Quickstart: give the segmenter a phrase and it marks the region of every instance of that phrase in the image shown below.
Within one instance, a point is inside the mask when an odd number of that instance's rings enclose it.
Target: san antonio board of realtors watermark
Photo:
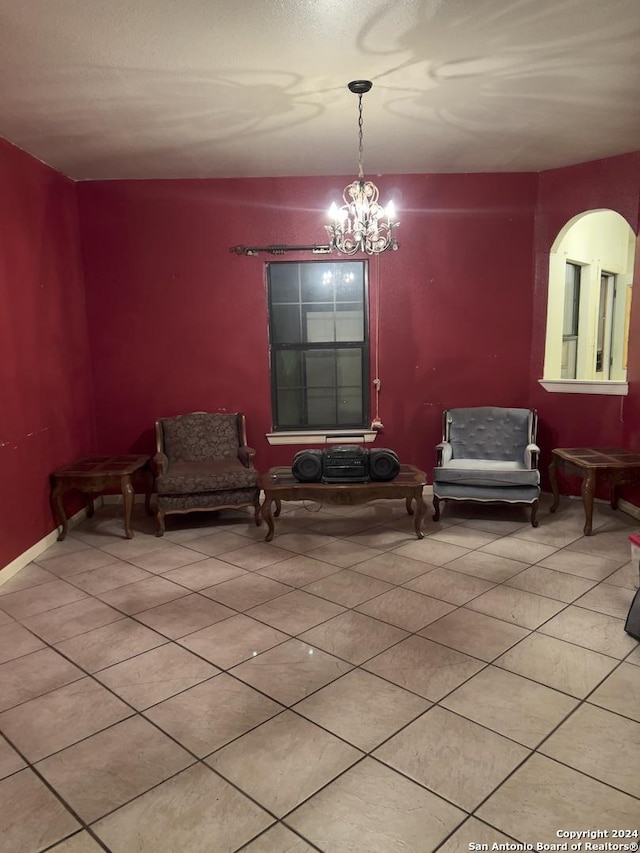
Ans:
[[[469,851],[501,851],[501,853],[518,853],[518,851],[536,851],[536,853],[553,853],[564,851],[572,851],[576,853],[637,853],[639,829],[585,830],[562,830],[556,830],[556,838],[563,839],[556,842],[535,842],[531,843],[509,842],[480,843],[470,842],[468,846]]]

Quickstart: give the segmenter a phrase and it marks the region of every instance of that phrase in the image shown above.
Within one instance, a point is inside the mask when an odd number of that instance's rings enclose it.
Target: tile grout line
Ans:
[[[529,760],[531,754],[536,754],[538,749],[540,745],[546,741],[574,712],[579,708],[583,706],[583,705],[587,703],[588,699],[598,688],[601,684],[609,678],[612,673],[619,669],[621,663],[623,663],[626,659],[628,657],[635,651],[632,648],[625,657],[621,659],[619,658],[613,658],[613,656],[608,656],[615,660],[616,660],[616,664],[610,673],[603,677],[601,681],[591,689],[590,693],[586,694],[588,695],[579,701],[577,706],[571,711],[556,725],[554,729],[551,730],[527,757],[515,768],[513,772],[519,768],[525,761]],[[418,719],[422,716],[430,711],[434,707],[438,707],[440,702],[447,697],[459,687],[466,683],[477,674],[484,671],[490,666],[494,665],[495,658],[494,661],[487,661],[481,660],[484,665],[478,672],[473,674],[475,675],[469,677],[469,678],[462,682],[442,697],[436,702],[422,712],[399,729],[379,744],[373,749],[378,749],[381,745],[397,734],[413,722]],[[343,678],[350,673],[345,673],[336,679],[333,679],[326,684],[307,694],[302,698],[304,699],[297,700],[297,702],[292,705],[285,705],[283,709],[274,715],[268,719],[273,719],[283,713],[285,709],[291,710],[294,713],[306,720],[307,718],[298,713],[295,709],[295,705],[317,692],[323,689],[330,684],[333,684],[341,678]],[[533,629],[526,628],[525,630],[529,631],[527,637],[531,636],[531,634],[536,633],[540,627],[541,627],[556,616],[565,611],[569,607],[574,606],[580,606],[574,603],[581,597],[578,597],[578,599],[574,599],[574,601],[570,602],[560,602],[565,604],[565,607],[563,608],[556,614],[540,624],[540,625]],[[167,639],[168,642],[161,645],[167,645],[171,643],[179,648],[186,648],[181,646],[179,641],[185,637],[191,636],[189,634],[197,633],[200,629],[196,629],[195,631],[191,632],[180,637],[173,638],[169,637]],[[116,696],[120,701],[125,702],[125,704],[129,705],[129,703],[121,697],[114,691],[110,690],[106,685],[104,685],[96,678],[94,673],[84,673],[89,677],[90,677],[104,688],[109,690],[109,692],[112,692],[114,696]],[[20,622],[20,620],[14,620],[19,624],[26,630],[30,631],[34,636],[38,636],[38,640],[45,643],[45,647],[52,648],[64,657],[66,657],[63,653],[56,649],[53,645],[46,642],[42,640],[42,638],[37,635],[32,631]],[[292,635],[287,632],[283,632],[289,635],[288,638],[279,643],[274,646],[270,647],[270,649],[267,649],[259,654],[263,654],[271,649],[276,648],[281,645],[289,641],[289,639],[297,639],[301,642],[305,642],[304,640],[300,640],[299,635]],[[377,653],[382,654],[389,649],[397,645],[405,639],[409,639],[411,637],[419,636],[418,631],[408,632],[408,636],[402,639],[388,647],[383,652]],[[345,661],[353,667],[349,672],[352,672],[359,669],[365,672],[369,672],[366,670],[362,670],[361,668],[363,664],[377,656],[378,654],[372,656],[373,657],[366,660],[368,661],[364,661],[357,665],[353,665],[351,661]],[[135,618],[137,614],[129,614],[123,613],[123,617],[131,619],[131,620],[143,625],[146,628],[151,627],[145,624],[141,622]],[[485,593],[479,593],[478,596],[473,597],[463,604],[456,607],[451,611],[451,613],[456,612],[459,610],[463,610],[466,604]],[[217,601],[214,599],[208,599],[208,597],[200,595],[200,591],[198,590],[193,590],[187,587],[184,588],[189,591],[185,595],[181,597],[185,597],[190,594],[197,594],[202,598],[206,598],[211,601]],[[267,721],[263,721],[263,723],[260,723],[250,729],[242,735],[240,735],[227,743],[232,743],[246,734],[254,730]],[[359,603],[351,607],[346,608],[343,612],[349,612],[360,613],[355,608],[361,605],[366,602],[359,602]],[[164,735],[170,737],[170,739],[174,740],[176,744],[178,744],[182,749],[186,748],[178,741],[158,726],[156,726]],[[334,737],[336,737],[340,740],[348,744],[349,742],[344,739],[338,735],[321,726],[318,727],[321,728],[330,734]],[[340,571],[349,570],[357,572],[357,568],[353,566],[342,568],[344,567],[337,567],[336,572],[332,573],[334,574]],[[417,695],[424,699],[426,697],[422,697],[421,694],[417,694],[412,691],[398,685],[394,684],[394,682],[386,682],[392,684],[400,689],[405,690],[413,695]],[[364,758],[368,756],[374,758],[374,760],[379,760],[370,754],[371,751],[365,753],[355,764],[350,766],[352,767],[364,760]],[[257,688],[253,687],[253,685],[247,683],[242,681],[242,679],[236,679],[252,689],[257,690],[261,695],[268,696],[268,694],[265,694]],[[389,593],[393,589],[407,589],[403,584],[392,583],[392,589],[387,590]],[[438,619],[434,620],[426,625],[417,630],[422,630],[432,624],[435,624],[447,615],[450,614],[446,614]],[[144,715],[144,711],[137,711],[134,707],[134,715],[138,715],[142,717],[149,722],[153,723],[153,721],[147,719]],[[188,648],[189,653],[193,654],[203,660],[212,665],[212,663],[209,659],[201,657],[201,656],[189,649]],[[578,770],[575,768],[569,768],[575,772],[578,772],[590,779],[594,779],[596,777],[592,777],[582,771]],[[498,790],[501,786],[512,774],[510,774],[491,792],[490,796]],[[337,617],[330,617],[311,627],[316,627],[330,621]],[[413,590],[411,591],[416,592],[419,594],[424,595],[429,598],[434,598],[434,600],[442,601],[442,599],[438,599],[434,596],[430,596],[417,590]],[[221,673],[216,673],[208,679],[204,679],[202,682],[197,682],[200,684],[206,683],[216,677]],[[512,740],[505,735],[504,735],[499,732],[495,732],[491,729],[486,726],[482,726],[490,731],[508,739]],[[506,581],[510,579],[509,578],[504,581],[498,583],[494,583],[493,590],[496,586],[507,585]],[[478,725],[483,725],[473,720],[468,720],[470,719],[461,714],[459,714],[462,718]],[[612,785],[608,785],[608,783],[602,782],[596,778],[594,781],[607,785],[615,790],[621,790],[616,788]],[[94,600],[103,601],[95,595],[88,593],[87,596],[93,598]],[[237,609],[233,615],[237,615],[241,614],[243,615],[247,615],[247,611],[237,611]],[[214,754],[221,749],[223,749],[229,744],[225,744],[214,751],[208,755]],[[599,581],[596,581],[593,588],[595,588],[604,582],[605,578]],[[171,603],[171,601],[175,601],[180,600],[180,597],[176,599],[172,599],[168,602],[164,602],[156,607],[160,607],[167,603]],[[370,599],[364,601],[370,601],[374,600],[382,595],[386,593],[379,593],[378,595],[374,596]],[[219,624],[222,622],[226,621],[226,619],[223,619],[208,626],[204,626],[204,628],[208,627],[212,627],[212,625]],[[71,660],[71,663],[83,672],[85,672],[83,668],[79,666],[75,662]],[[227,780],[226,781],[231,784],[244,794],[246,796],[248,795],[240,788]],[[203,757],[203,759],[198,759],[196,755],[196,763],[204,763],[204,758],[209,757],[207,756]],[[423,785],[415,780],[411,780],[427,790],[432,790],[427,787]],[[316,795],[320,791],[317,791],[312,794],[305,800],[302,802],[307,802],[307,800]],[[149,628],[162,636],[167,636],[162,634],[162,632],[153,628]],[[567,642],[571,645],[575,645],[579,648],[587,648],[576,644],[572,644],[568,641],[561,641],[562,642]],[[444,648],[451,648],[455,651],[459,651],[451,647],[445,645],[447,644],[440,643]],[[221,668],[221,672],[228,674],[232,674],[228,670]],[[301,556],[305,556],[307,555],[297,552],[291,555],[293,556],[297,555]],[[331,601],[331,599],[325,599],[321,596],[315,596],[323,601],[327,601],[327,600]],[[270,811],[265,807],[258,803],[259,807],[268,812]],[[302,588],[292,586],[290,591],[294,591]],[[82,633],[89,633],[90,631],[96,629],[89,629],[85,632],[83,632],[79,635],[73,635],[76,636],[82,636]],[[513,646],[509,647],[509,649],[514,647],[519,644],[523,640],[519,640]],[[125,658],[125,660],[130,660],[140,655],[134,655],[129,658]],[[534,683],[541,684],[541,682],[538,682],[533,679],[527,679]],[[275,819],[280,823],[284,823],[284,817],[281,819]],[[282,596],[277,596],[273,599],[268,599],[271,601],[275,601]],[[459,827],[468,820],[466,817],[460,826],[456,827],[456,832]],[[387,681],[384,677],[376,674],[375,673],[375,677],[383,678],[383,680]],[[337,778],[339,778],[339,776],[329,781],[324,787],[329,784]],[[615,711],[609,711],[609,709],[603,709],[610,713],[619,713]],[[527,571],[525,570],[531,566],[525,565],[522,571]],[[498,621],[504,621],[494,616],[489,617],[494,619],[498,619]],[[479,549],[470,549],[468,553],[474,553],[472,552]],[[25,589],[35,588],[40,584],[36,584],[34,587],[28,587]],[[259,622],[260,620],[252,616],[248,618],[252,618]],[[446,563],[444,566],[436,567],[434,568],[446,568]],[[562,548],[556,548],[556,552],[564,549]],[[556,689],[550,687],[547,685],[542,685],[550,689]],[[611,574],[615,573],[619,569],[614,569]],[[594,612],[599,613],[602,611],[595,611],[589,610],[589,612]],[[246,842],[243,846],[245,847],[251,842]],[[523,572],[518,572],[513,577],[517,576]],[[61,580],[66,580],[65,578],[61,578],[57,576],[52,577],[57,577]],[[617,714],[626,719],[628,719],[622,714]],[[303,803],[299,803],[295,808],[298,808]],[[177,694],[172,694],[174,696],[186,691],[181,691]],[[309,593],[307,590],[303,590],[309,594],[314,595],[314,593]],[[319,725],[313,721],[311,721],[314,725],[318,726]],[[220,778],[226,778],[221,774],[216,774],[222,777]],[[272,696],[267,697],[273,701],[274,701]],[[441,795],[435,794],[442,799],[447,799],[441,797]],[[156,575],[154,572],[154,576],[162,577],[162,575]],[[250,570],[249,571],[257,572],[260,570]],[[425,576],[429,574],[429,571],[424,573]],[[204,555],[203,558],[205,560],[208,555]],[[556,601],[556,599],[549,598],[549,600]],[[515,623],[505,622],[505,624],[513,624]],[[134,798],[135,799],[144,794],[141,794]],[[119,611],[117,612],[123,612],[118,610],[118,608],[112,608]],[[152,790],[156,785],[147,790]],[[150,608],[147,608],[152,610],[156,608],[154,607]],[[241,662],[233,666],[239,666]],[[181,545],[181,547],[187,547],[189,546]],[[509,587],[515,589],[519,589],[516,587]],[[531,593],[529,594],[537,595],[537,593]],[[233,616],[228,616],[227,618],[233,618]],[[394,623],[387,623],[383,623],[392,625]],[[290,593],[283,593],[284,596]],[[525,592],[530,592],[527,590],[522,590]],[[548,598],[544,595],[540,597]],[[395,768],[393,768],[395,772],[401,772],[395,770]],[[334,656],[340,659],[342,659],[338,656]],[[479,808],[482,803],[476,807]],[[450,569],[451,572],[456,570]],[[367,617],[370,618],[378,618],[376,617]],[[27,764],[31,767],[34,765]],[[384,622],[384,620],[380,620],[378,621]],[[143,654],[146,652],[142,652],[139,654]],[[232,669],[235,667],[231,667],[228,669]],[[95,672],[99,672],[102,670],[98,670]],[[570,698],[578,698],[573,696]],[[593,706],[598,708],[601,706]],[[514,741],[516,744],[520,742]],[[349,744],[350,746],[354,746],[353,744]],[[557,759],[549,759],[554,761]],[[570,765],[566,765],[564,766],[570,767]],[[208,769],[213,770],[213,767]],[[343,773],[347,772],[348,768]],[[119,809],[123,806],[118,806]],[[230,563],[230,565],[236,565],[231,563]],[[170,569],[166,571],[173,571]],[[1,604],[1,597],[0,599],[0,606]],[[118,725],[116,723],[111,725]],[[562,764],[564,762],[557,762]],[[468,815],[472,813],[467,812]],[[69,583],[73,586],[72,582]],[[267,623],[260,623],[263,624],[269,624]],[[40,698],[38,697],[31,697],[34,698]],[[503,538],[502,536],[497,538]],[[388,552],[382,552],[387,554]],[[223,562],[227,562],[224,559]],[[535,563],[530,565],[536,565]],[[610,578],[610,575],[606,576]],[[405,581],[406,584],[409,581]],[[214,584],[215,587],[218,584]],[[60,606],[66,606],[65,604]],[[106,606],[112,606],[111,604]],[[253,608],[247,608],[250,610]],[[393,627],[399,627],[394,625]],[[405,628],[400,630],[406,630]],[[298,632],[303,634],[304,632]],[[527,639],[525,637],[521,639]],[[121,661],[117,663],[125,662]],[[59,689],[58,687],[53,689]],[[46,692],[52,692],[51,690]],[[174,697],[168,697],[169,699]],[[17,704],[23,704],[22,702]],[[451,713],[457,713],[456,711]],[[129,717],[124,719],[130,719]],[[188,749],[187,752],[191,752]],[[190,767],[195,765],[189,765]],[[183,772],[182,770],[177,772]],[[412,778],[407,776],[406,778]],[[117,812],[117,809],[113,810]],[[236,849],[242,849],[241,847]],[[260,544],[258,543],[252,543],[255,544]],[[585,609],[590,609],[588,608],[582,608]],[[141,612],[146,612],[144,611],[138,611]],[[307,630],[312,630],[310,629],[304,629]],[[433,642],[438,642],[436,641],[430,641]],[[165,701],[164,699],[160,702]],[[401,773],[401,775],[406,775],[404,774]],[[346,538],[345,536],[341,538]],[[195,550],[194,548],[190,550]],[[390,551],[394,549],[389,549]],[[196,553],[201,553],[200,551]],[[287,559],[286,557],[282,559]],[[545,559],[544,557],[540,559]],[[125,560],[124,562],[129,562]],[[333,565],[332,563],[328,565]],[[569,572],[565,574],[570,574]],[[420,575],[416,577],[423,576]],[[339,606],[344,606],[343,604]],[[233,607],[229,609],[234,609]],[[477,612],[476,610],[472,612]],[[37,615],[36,613],[32,615]],[[483,615],[488,615],[487,613]],[[120,619],[116,621],[121,621]],[[268,627],[273,627],[272,625]],[[117,665],[116,663],[112,665]],[[187,690],[191,688],[184,689]],[[561,690],[557,692],[562,692]],[[45,693],[41,695],[46,695]],[[431,701],[427,699],[426,701]],[[29,699],[25,701],[30,701]],[[155,704],[160,704],[159,702]],[[277,704],[282,704],[281,702]],[[12,707],[17,707],[16,705]],[[153,705],[149,707],[154,707]],[[147,708],[143,710],[148,710]],[[523,744],[518,744],[521,746]],[[388,766],[387,764],[383,766]],[[183,769],[188,769],[187,767]],[[173,775],[178,775],[177,773]],[[173,778],[172,776],[168,778]],[[161,781],[158,785],[162,783]],[[523,676],[519,676],[522,677],[527,677]],[[105,729],[100,730],[104,731]],[[276,563],[280,561],[276,561]],[[285,585],[287,585],[286,583],[285,581]],[[54,608],[54,610],[56,609],[58,608]],[[65,658],[69,660],[69,658]],[[383,762],[379,762],[383,764]],[[131,802],[131,800],[127,802]],[[225,606],[229,605],[222,605]],[[354,565],[357,566],[357,564]],[[101,602],[106,603],[107,602]],[[19,755],[20,754],[18,750]],[[175,543],[178,544],[180,543]],[[100,550],[102,549],[97,549]],[[115,558],[118,559],[120,558]],[[136,564],[131,564],[134,565]],[[189,565],[191,564],[186,564]],[[170,581],[173,582],[175,581]],[[84,599],[79,599],[82,600]],[[449,603],[451,602],[446,602]],[[46,612],[48,611],[43,611]],[[362,615],[364,614],[359,614]],[[605,615],[607,614],[602,614]],[[543,635],[546,636],[548,635]],[[558,639],[560,638],[555,638]],[[469,656],[472,657],[474,656]],[[72,683],[74,682],[69,682]],[[588,703],[591,704],[593,703]],[[215,772],[217,771],[212,771]],[[343,774],[338,774],[341,775]],[[162,780],[165,781],[167,780]],[[431,792],[434,793],[436,792]],[[625,793],[627,792],[622,792]],[[629,795],[632,796],[634,795]]]

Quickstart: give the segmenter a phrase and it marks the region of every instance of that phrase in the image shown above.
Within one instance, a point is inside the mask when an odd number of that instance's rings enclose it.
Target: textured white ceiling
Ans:
[[[357,166],[357,98],[345,88],[350,79],[373,79],[373,90],[364,97],[364,165],[366,174],[544,170],[640,149],[640,0],[262,0],[0,0],[0,135],[74,179],[96,179],[353,174]]]

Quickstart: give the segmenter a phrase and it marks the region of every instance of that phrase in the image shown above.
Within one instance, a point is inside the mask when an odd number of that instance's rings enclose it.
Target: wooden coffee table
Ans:
[[[319,482],[300,482],[295,479],[289,467],[273,467],[266,475],[261,477],[258,484],[265,494],[264,501],[261,507],[261,514],[268,526],[268,531],[264,541],[271,541],[274,534],[274,518],[280,515],[282,501],[293,501],[308,500],[319,503],[349,506],[358,505],[381,499],[405,499],[408,514],[413,515],[412,501],[415,501],[415,529],[417,538],[421,539],[424,535],[421,526],[422,519],[427,511],[423,498],[423,488],[426,484],[426,474],[413,465],[401,465],[400,472],[394,480],[386,482],[324,484]],[[271,508],[275,501],[276,510],[272,517]]]
[[[552,461],[549,467],[549,477],[554,499],[550,512],[556,512],[560,499],[557,481],[557,468],[568,474],[582,475],[582,484],[581,491],[585,513],[584,535],[590,535],[592,531],[592,523],[594,496],[597,482],[609,482],[611,489],[610,507],[617,510],[618,498],[616,489],[619,484],[640,484],[640,453],[614,447],[594,448],[557,448],[552,450]]]
[[[95,456],[82,458],[54,472],[51,476],[52,489],[50,496],[51,507],[57,524],[63,526],[57,541],[64,541],[68,531],[68,525],[62,496],[69,490],[76,490],[83,493],[87,506],[87,516],[91,517],[94,512],[93,497],[106,489],[119,488],[123,495],[124,511],[124,526],[126,538],[132,538],[131,519],[134,496],[132,476],[141,471],[146,477],[145,502],[146,511],[151,515],[150,500],[154,482],[149,457],[145,455],[121,455],[117,456]]]

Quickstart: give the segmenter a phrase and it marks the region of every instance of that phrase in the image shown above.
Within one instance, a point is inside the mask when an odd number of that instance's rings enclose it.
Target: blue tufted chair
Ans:
[[[478,501],[488,503],[502,502],[531,505],[531,526],[539,526],[536,518],[540,488],[538,465],[539,448],[536,444],[537,414],[535,410],[519,408],[473,407],[446,410],[443,415],[443,440],[437,447],[437,464],[433,473],[433,485],[434,521],[440,520],[440,501]]]

